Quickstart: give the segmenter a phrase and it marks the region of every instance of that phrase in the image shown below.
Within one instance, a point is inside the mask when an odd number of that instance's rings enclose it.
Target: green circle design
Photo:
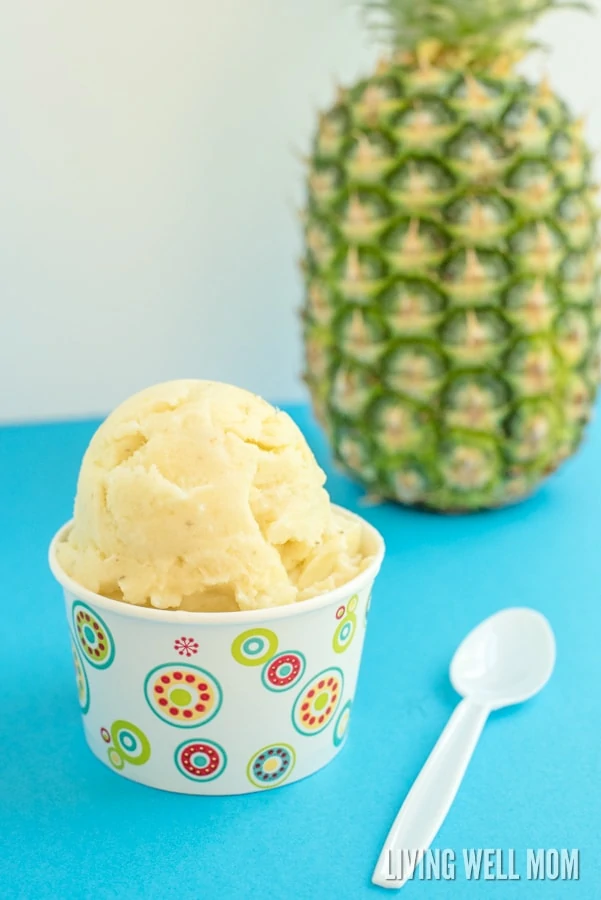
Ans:
[[[107,753],[109,761],[113,767],[118,770],[122,770],[125,765],[125,761],[123,757],[119,751],[113,747],[109,747]]]
[[[146,763],[150,757],[151,753],[151,748],[150,743],[146,735],[136,726],[132,723],[125,720],[116,720],[111,727],[110,734],[115,745],[118,749],[117,751],[123,759],[133,765],[142,765]],[[124,740],[125,735],[135,742],[133,748],[126,746]],[[126,735],[121,734],[123,730]]]
[[[72,634],[70,635],[73,660],[75,669],[77,690],[79,703],[82,715],[86,715],[89,709],[90,703],[90,694],[89,683],[83,661],[82,655],[76,642]]]
[[[321,671],[304,684],[295,701],[291,715],[292,723],[296,731],[304,736],[314,736],[324,730],[332,721],[340,702],[344,688],[344,675],[341,669],[337,667],[330,667]],[[311,690],[313,694],[326,689],[317,687],[321,680],[327,681],[330,676],[336,676],[339,681],[339,691],[332,710],[319,727],[306,726],[302,723],[303,703],[312,701],[308,695]],[[319,701],[321,709],[327,708],[326,703],[322,703],[319,692],[313,706],[316,706]],[[318,714],[320,709],[315,709]]]
[[[357,620],[354,612],[348,612],[346,616],[340,620],[333,637],[333,648],[335,652],[339,654],[345,652],[351,644],[357,629]],[[349,624],[351,629],[349,634],[347,628]]]
[[[115,644],[111,633],[101,616],[86,604],[81,601],[75,601],[72,607],[72,619],[75,637],[84,657],[94,668],[101,669],[107,668],[112,664],[115,654]],[[102,649],[93,647],[90,635],[101,632],[102,639],[99,643],[103,645]]]
[[[350,599],[348,603],[348,612],[350,613],[355,612],[356,609],[358,604],[358,596],[359,595],[355,594]]]
[[[278,787],[284,783],[288,778],[295,765],[296,759],[296,754],[294,749],[291,745],[284,743],[267,745],[253,754],[248,763],[246,771],[247,777],[250,783],[254,786],[263,790]],[[255,778],[253,771],[254,766],[261,754],[266,754],[268,751],[282,749],[288,752],[290,759],[290,763],[283,775],[276,780],[266,783]]]
[[[314,705],[316,710],[320,711],[327,706],[328,696],[326,692],[322,692],[324,693],[319,694],[316,700]]]
[[[352,700],[348,700],[343,707],[336,721],[333,732],[333,743],[335,747],[341,746],[348,734],[349,722],[350,714],[352,706]],[[344,729],[341,731],[341,726]]]
[[[171,702],[177,706],[185,706],[189,704],[191,699],[191,695],[190,692],[182,688],[178,688],[171,692],[170,698]]]
[[[246,631],[237,636],[232,644],[231,651],[235,660],[243,666],[256,666],[261,665],[275,655],[278,647],[278,639],[275,633],[269,629],[255,628]]]
[[[202,727],[216,716],[220,709],[223,699],[223,695],[221,687],[215,676],[200,667],[187,664],[167,663],[155,667],[147,675],[144,684],[144,693],[147,704],[156,716],[162,721],[174,727],[185,729],[189,728]],[[197,715],[192,721],[182,720],[173,720],[168,711],[163,710],[154,699],[153,687],[156,683],[156,675],[162,671],[166,675],[175,671],[180,671],[183,675],[190,674],[200,675],[209,686],[214,695],[214,706],[207,715],[201,718]],[[170,704],[176,709],[184,707],[193,696],[192,690],[184,680],[170,693]]]
[[[183,776],[192,781],[199,784],[214,780],[222,774],[227,765],[227,755],[223,747],[214,741],[210,741],[202,739],[186,740],[177,747],[174,754],[174,758],[177,769]],[[197,743],[201,743],[215,750],[220,757],[220,764],[216,771],[210,776],[197,776],[186,771],[180,760],[180,754],[189,746]],[[199,750],[196,754],[206,756],[203,752]]]

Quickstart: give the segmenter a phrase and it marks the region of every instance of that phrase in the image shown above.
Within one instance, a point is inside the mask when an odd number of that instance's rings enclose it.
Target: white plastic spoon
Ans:
[[[459,703],[407,796],[390,830],[372,877],[373,883],[386,888],[400,888],[410,879],[424,852],[428,849],[440,828],[455,797],[484,725],[491,711],[522,702],[532,697],[542,689],[552,674],[556,656],[554,635],[547,619],[540,613],[528,608],[507,608],[488,618],[468,634],[455,653],[450,668],[450,679],[455,690],[465,698]]]

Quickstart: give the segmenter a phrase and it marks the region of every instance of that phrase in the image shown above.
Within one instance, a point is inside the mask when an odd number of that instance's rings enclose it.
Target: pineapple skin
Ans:
[[[598,217],[589,151],[582,136],[582,126],[545,82],[533,86],[501,63],[482,72],[408,61],[381,63],[376,75],[340,92],[333,107],[321,115],[308,167],[307,205],[303,218],[306,251],[302,261],[306,292],[302,316],[305,346],[305,376],[316,416],[327,432],[337,461],[372,494],[443,511],[468,511],[505,505],[525,497],[579,447],[599,382],[599,338],[601,315],[596,259]]]

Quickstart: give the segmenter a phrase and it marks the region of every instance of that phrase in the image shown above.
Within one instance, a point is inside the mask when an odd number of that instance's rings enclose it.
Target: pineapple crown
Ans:
[[[590,11],[590,5],[582,0],[363,0],[362,4],[372,30],[402,55],[433,58],[439,55],[457,55],[467,62],[491,59],[505,54],[518,58],[530,49],[539,45],[527,36],[529,29],[538,18],[548,11],[566,8],[575,8]]]

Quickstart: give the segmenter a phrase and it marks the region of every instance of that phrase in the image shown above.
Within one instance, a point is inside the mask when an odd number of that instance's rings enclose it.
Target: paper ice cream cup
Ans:
[[[99,760],[125,778],[156,788],[186,794],[219,795],[250,793],[293,783],[321,769],[339,753],[346,741],[362,651],[372,587],[384,555],[384,541],[373,527],[361,519],[366,547],[375,557],[368,568],[344,586],[297,604],[254,611],[206,613],[144,608],[106,598],[81,587],[61,570],[55,548],[71,527],[70,522],[57,533],[50,547],[50,567],[64,590],[78,695],[86,741]]]

